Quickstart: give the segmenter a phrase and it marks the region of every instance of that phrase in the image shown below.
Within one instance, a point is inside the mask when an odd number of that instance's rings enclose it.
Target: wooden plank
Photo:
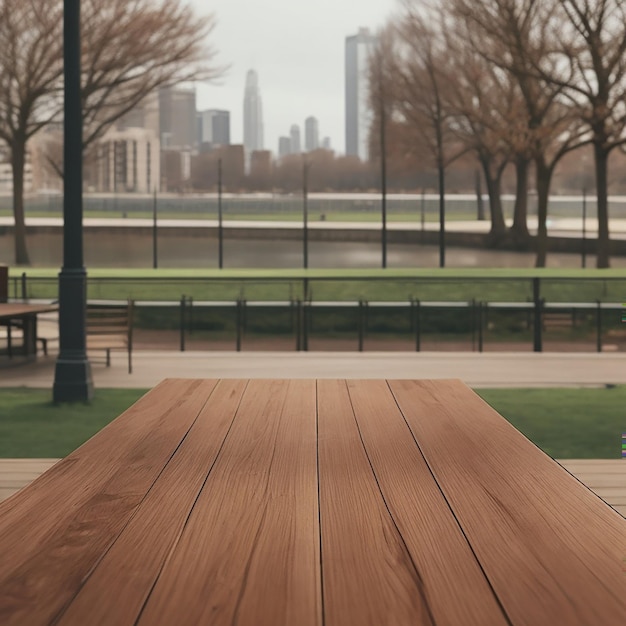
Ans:
[[[512,623],[538,626],[560,624],[591,626],[622,623],[626,614],[626,578],[621,568],[626,548],[626,521],[542,452],[460,381],[392,381],[390,385],[398,404],[423,452],[424,456]]]
[[[365,449],[386,504],[411,557],[423,586],[423,593],[428,603],[434,622],[439,626],[477,626],[500,625],[505,626],[508,622],[493,592],[425,461],[385,381],[348,381],[348,389]]]
[[[246,385],[246,381],[221,381],[163,472],[129,523],[95,569],[59,621],[57,625],[96,626],[134,624],[163,566],[165,559],[179,538],[192,508],[219,452],[236,413]]]
[[[322,546],[322,572],[325,626],[378,626],[382,625],[415,626],[434,624],[424,593],[423,582],[384,503],[359,435],[345,381],[319,380],[318,385],[320,519]]]
[[[48,624],[76,594],[85,578],[120,533],[194,422],[214,385],[215,381],[188,381],[182,386],[174,381],[165,381],[102,431],[31,484],[0,505],[0,536],[2,540],[2,558],[0,562],[0,622],[3,626]]]
[[[319,565],[318,501],[316,471],[315,385],[313,381],[255,381],[249,383],[231,430],[193,510],[175,550],[166,564],[138,622],[145,625],[194,625],[199,624],[253,626],[321,625],[321,600]]]

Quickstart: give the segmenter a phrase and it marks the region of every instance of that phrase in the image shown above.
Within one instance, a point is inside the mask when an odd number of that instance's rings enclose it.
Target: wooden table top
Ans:
[[[0,303],[0,319],[8,319],[41,313],[57,311],[59,307],[58,304],[48,304],[44,305],[40,304],[10,303]]]
[[[23,490],[0,505],[0,624],[116,625],[377,626],[599,625],[624,623],[626,605],[626,520],[536,447],[460,381],[228,380],[165,380],[110,425]]]

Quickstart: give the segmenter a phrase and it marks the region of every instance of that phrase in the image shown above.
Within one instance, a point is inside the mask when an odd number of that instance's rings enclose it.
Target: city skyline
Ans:
[[[197,87],[198,109],[223,109],[231,111],[231,143],[243,143],[243,113],[241,102],[247,70],[257,70],[262,90],[264,121],[264,146],[276,153],[279,137],[285,135],[295,119],[301,126],[307,117],[313,115],[318,119],[320,132],[330,139],[332,147],[339,153],[345,153],[345,94],[344,55],[346,37],[356,34],[360,27],[368,27],[373,34],[383,26],[397,4],[396,0],[364,0],[356,6],[349,0],[319,0],[314,5],[306,6],[283,0],[269,0],[262,4],[247,0],[214,0],[211,5],[217,24],[208,42],[217,52],[216,65],[231,65],[226,74],[212,84],[199,83]],[[190,0],[198,14],[208,14],[207,4],[198,0]]]

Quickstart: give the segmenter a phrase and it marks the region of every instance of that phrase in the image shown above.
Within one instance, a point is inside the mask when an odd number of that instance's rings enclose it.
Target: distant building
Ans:
[[[237,192],[241,187],[243,182],[245,163],[245,153],[244,146],[240,144],[230,145],[219,148],[217,154],[222,160],[223,183],[225,188]]]
[[[160,138],[163,149],[191,150],[195,148],[197,144],[196,92],[194,88],[180,87],[161,88],[158,95],[159,103],[159,126]]]
[[[262,102],[259,88],[258,77],[255,70],[249,70],[247,74],[244,95],[244,117],[243,121],[244,125],[243,133],[244,143],[244,148],[247,158],[254,150],[263,150],[263,125]]]
[[[319,130],[318,121],[315,117],[309,116],[305,121],[305,151],[308,152],[315,150],[319,148]]]
[[[300,127],[297,124],[293,124],[290,129],[290,150],[291,154],[297,154],[301,153]]]
[[[97,192],[126,192],[149,193],[160,186],[160,145],[154,131],[143,128],[131,127],[120,130],[110,130],[98,141],[95,150],[95,159],[86,168],[86,181]]]
[[[210,109],[198,113],[198,145],[209,144],[213,146],[230,145],[230,112],[225,110]]]
[[[278,150],[278,154],[279,158],[283,158],[291,153],[291,141],[290,137],[283,136],[279,137]]]
[[[331,150],[331,142],[330,137],[326,136],[322,141],[322,143],[321,147],[326,150]]]
[[[271,152],[267,150],[263,150],[259,151],[255,151],[251,153],[250,168],[250,176],[257,184],[262,183],[266,186],[269,185],[271,174]]]
[[[375,44],[376,39],[367,28],[361,28],[357,35],[347,37],[345,43],[345,114],[346,154],[356,156],[364,161],[368,160],[369,154],[368,146],[369,132],[372,116],[368,101],[368,72],[369,56]]]

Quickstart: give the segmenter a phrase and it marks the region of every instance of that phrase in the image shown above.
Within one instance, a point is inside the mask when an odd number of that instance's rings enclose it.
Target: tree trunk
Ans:
[[[597,268],[609,268],[610,262],[608,212],[608,162],[609,152],[605,149],[601,143],[594,143],[594,152],[596,176],[597,204],[598,231],[597,258],[596,264]]]
[[[523,156],[518,156],[515,163],[516,175],[516,193],[513,220],[511,231],[514,239],[518,241],[528,241],[530,236],[527,224],[528,196],[528,192],[527,188],[528,182],[528,172],[529,160]]]
[[[15,226],[14,232],[15,254],[15,263],[18,265],[30,265],[30,261],[26,244],[26,233],[24,203],[24,178],[26,146],[26,141],[16,138],[12,146],[13,201],[13,207]]]
[[[506,226],[503,215],[501,195],[501,180],[503,169],[502,167],[495,176],[492,174],[489,160],[485,158],[481,158],[481,163],[485,177],[489,201],[491,224],[489,235],[489,239],[492,244],[496,243],[506,232]]]
[[[552,170],[544,161],[542,157],[535,160],[536,174],[537,206],[538,229],[537,236],[536,267],[546,267],[548,237],[547,236],[547,224],[548,204]]]

